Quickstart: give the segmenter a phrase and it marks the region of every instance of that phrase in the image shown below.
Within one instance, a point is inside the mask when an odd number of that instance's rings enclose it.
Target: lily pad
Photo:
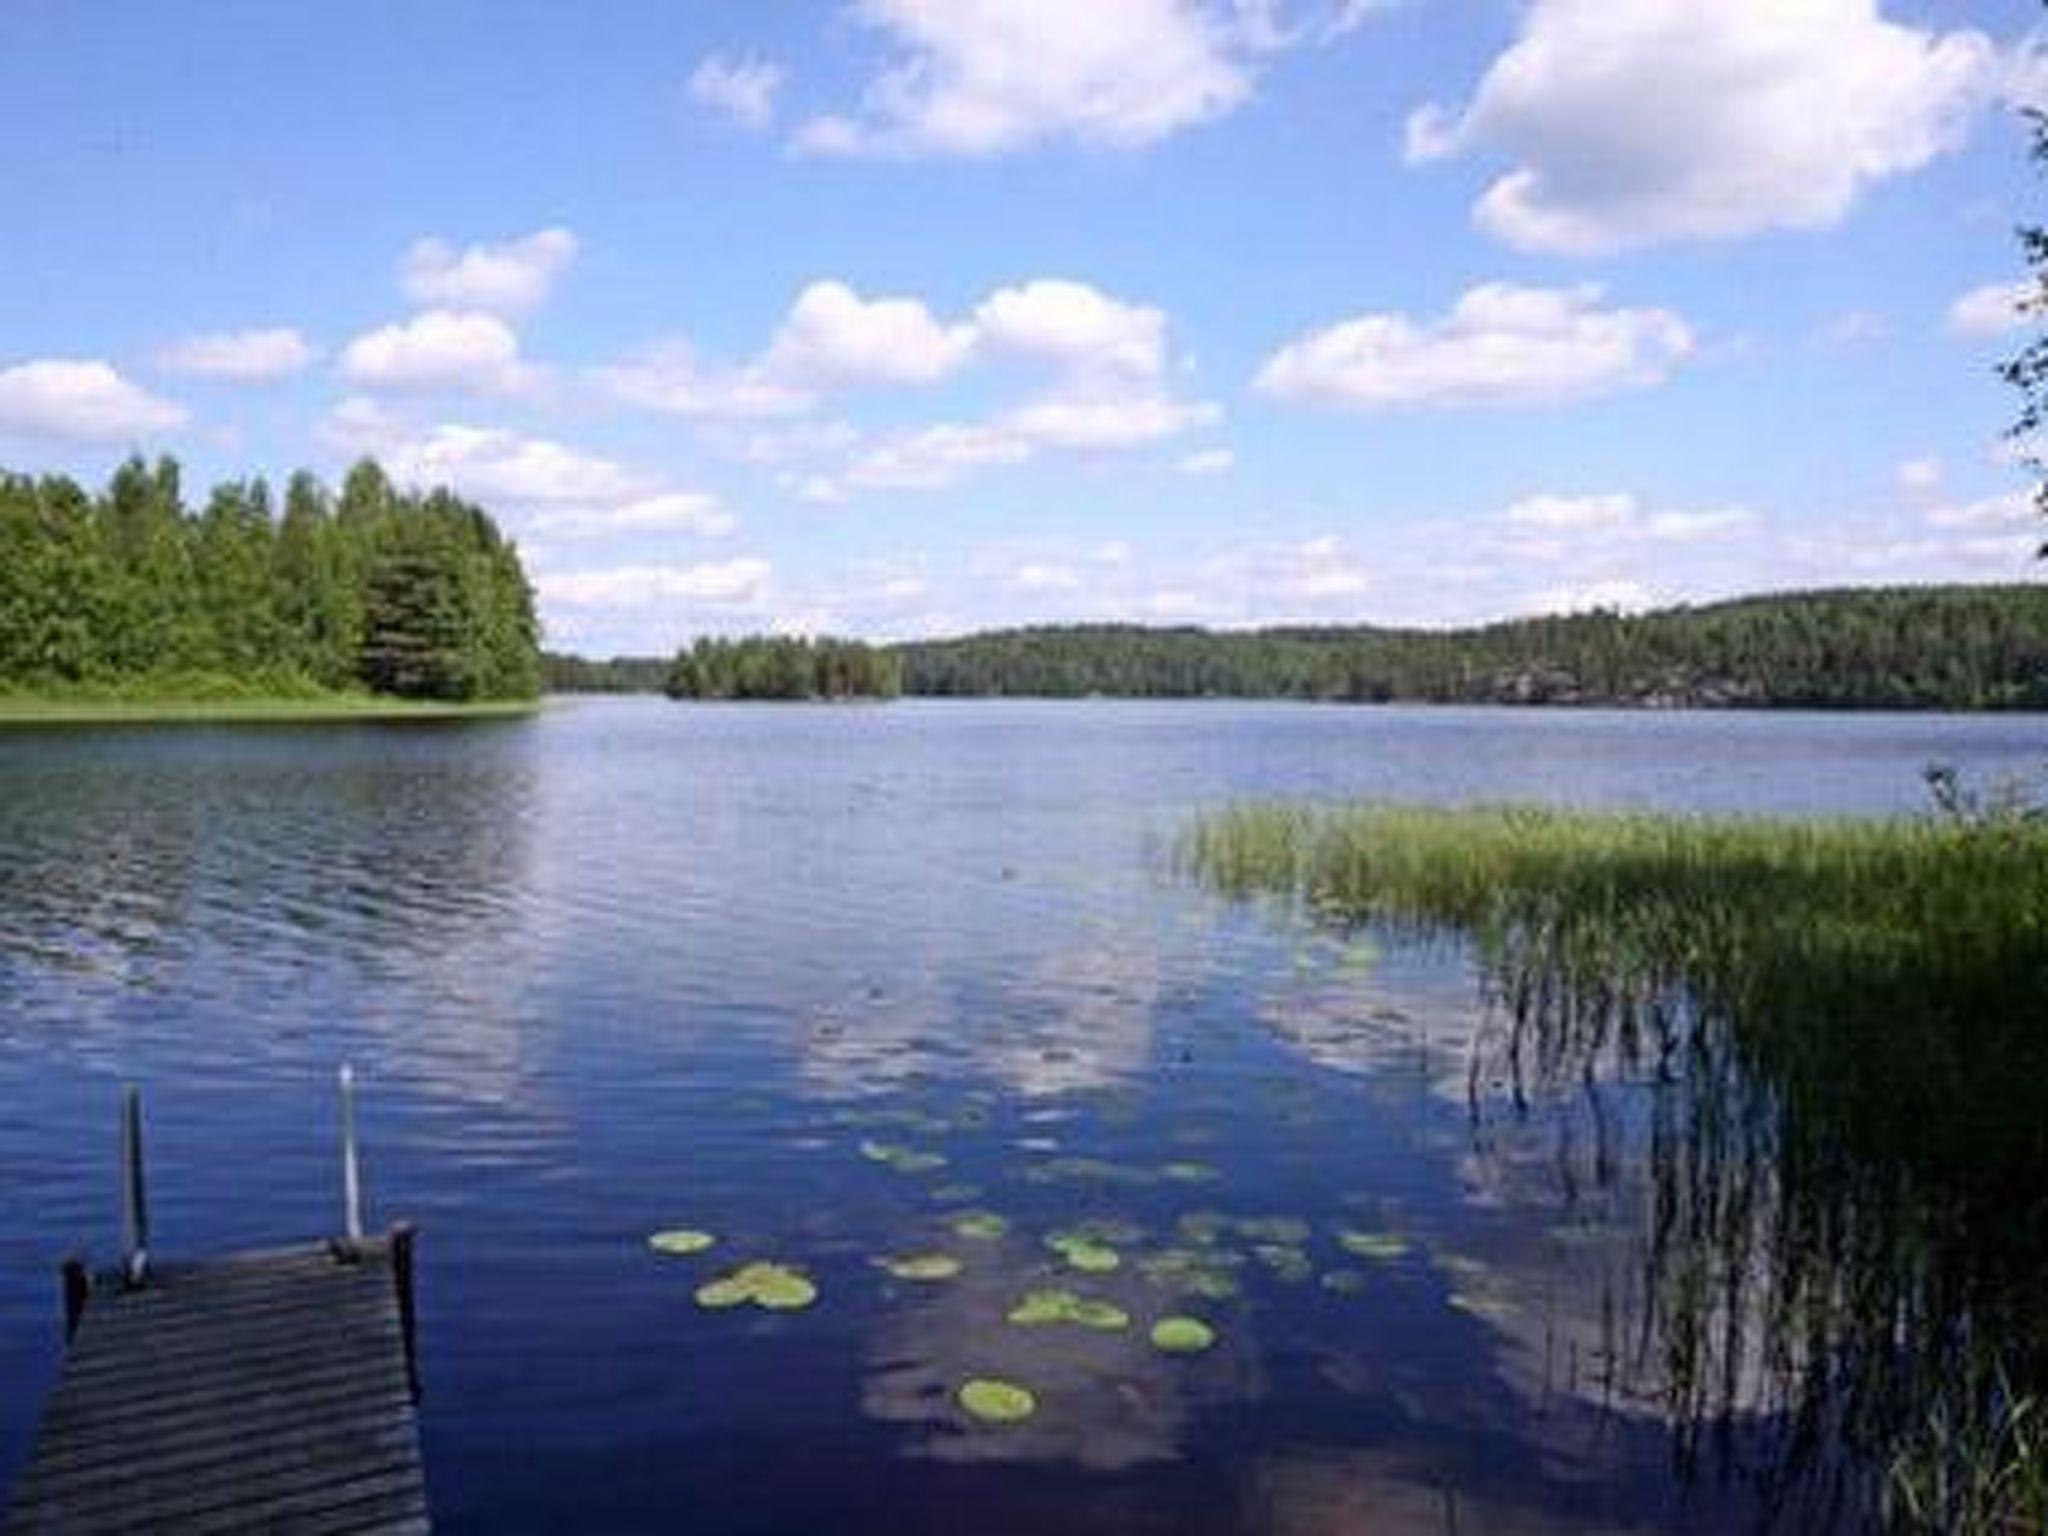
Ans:
[[[965,1240],[998,1241],[1007,1234],[1010,1226],[1008,1219],[996,1213],[985,1211],[970,1211],[955,1217],[951,1223],[952,1230]]]
[[[1307,1243],[1311,1234],[1310,1223],[1299,1218],[1282,1216],[1241,1219],[1235,1223],[1237,1231],[1244,1237],[1260,1243],[1297,1249]]]
[[[1150,1334],[1152,1345],[1161,1352],[1173,1354],[1191,1354],[1205,1351],[1214,1345],[1216,1338],[1214,1330],[1202,1320],[1187,1316],[1175,1315],[1162,1318],[1153,1327]]]
[[[1217,1243],[1230,1231],[1232,1223],[1229,1217],[1214,1211],[1197,1211],[1184,1214],[1176,1221],[1177,1228],[1189,1241],[1207,1246]]]
[[[1045,1246],[1061,1256],[1069,1267],[1084,1273],[1107,1273],[1120,1268],[1121,1258],[1116,1249],[1079,1230],[1050,1233],[1044,1240]]]
[[[1400,1258],[1409,1252],[1409,1243],[1404,1239],[1391,1233],[1362,1231],[1354,1229],[1340,1229],[1337,1234],[1338,1243],[1347,1253],[1379,1262],[1389,1262]]]
[[[1261,1243],[1254,1246],[1253,1253],[1277,1279],[1291,1283],[1299,1283],[1313,1277],[1314,1267],[1303,1249],[1276,1243]]]
[[[773,1311],[800,1310],[813,1304],[818,1296],[816,1286],[803,1272],[793,1267],[757,1261],[699,1288],[694,1295],[698,1305],[711,1310],[725,1310],[749,1303]]]
[[[1097,1331],[1117,1331],[1129,1326],[1129,1314],[1113,1304],[1061,1289],[1044,1289],[1030,1292],[1012,1308],[1007,1320],[1015,1326],[1031,1327],[1067,1323]]]
[[[1211,1300],[1227,1299],[1239,1293],[1239,1285],[1231,1270],[1243,1263],[1241,1255],[1223,1250],[1170,1248],[1151,1255],[1141,1261],[1140,1268],[1152,1283],[1167,1290]]]
[[[1368,1280],[1364,1273],[1354,1270],[1334,1270],[1324,1273],[1320,1278],[1320,1283],[1323,1288],[1335,1294],[1353,1296],[1364,1293],[1368,1286]]]
[[[648,1246],[655,1252],[672,1256],[689,1256],[703,1252],[716,1245],[717,1239],[712,1233],[690,1229],[672,1229],[654,1233],[648,1239]]]
[[[975,1378],[964,1383],[957,1392],[957,1400],[964,1411],[979,1421],[994,1424],[1009,1424],[1024,1421],[1035,1412],[1037,1404],[1034,1394],[1026,1388],[997,1378]]]
[[[865,1140],[860,1145],[860,1154],[868,1160],[884,1165],[901,1174],[914,1175],[933,1171],[947,1165],[949,1160],[944,1154],[921,1150],[897,1144]]]
[[[1167,1180],[1184,1183],[1200,1183],[1213,1182],[1221,1177],[1219,1170],[1209,1164],[1192,1160],[1177,1160],[1161,1165],[1160,1174]]]
[[[962,1261],[951,1254],[934,1252],[886,1258],[879,1261],[883,1269],[895,1279],[913,1282],[938,1282],[956,1277],[963,1269]]]
[[[965,1204],[980,1198],[983,1192],[980,1185],[966,1182],[955,1182],[936,1186],[930,1189],[930,1198],[938,1204]]]

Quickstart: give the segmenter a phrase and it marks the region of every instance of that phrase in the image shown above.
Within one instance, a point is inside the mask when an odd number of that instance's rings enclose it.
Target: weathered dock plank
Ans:
[[[413,1392],[407,1256],[388,1239],[348,1246],[306,1245],[201,1264],[153,1267],[145,1286],[97,1286],[79,1317],[62,1378],[47,1404],[30,1464],[14,1490],[4,1536],[83,1536],[144,1531],[193,1536],[244,1532],[371,1533],[426,1532],[430,1525]]]

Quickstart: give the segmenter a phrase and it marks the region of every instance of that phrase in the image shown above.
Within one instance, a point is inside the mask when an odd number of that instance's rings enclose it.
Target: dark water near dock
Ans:
[[[1191,812],[1244,796],[1513,800],[1791,813],[1916,810],[1930,759],[1986,776],[2038,768],[2048,744],[2041,719],[1323,709],[1298,705],[910,703],[882,708],[679,707],[643,700],[582,703],[529,722],[460,726],[0,732],[0,1483],[18,1466],[57,1356],[56,1260],[74,1246],[107,1256],[114,1238],[113,1106],[121,1082],[146,1084],[158,1247],[193,1254],[307,1236],[338,1222],[330,1078],[340,1060],[357,1064],[376,1214],[421,1222],[428,1471],[443,1529],[913,1532],[1723,1529],[1752,1525],[1779,1428],[1758,1411],[1684,1477],[1632,1321],[1646,1087],[1603,1085],[1597,1150],[1578,1116],[1500,1112],[1508,1086],[1485,1080],[1475,1123],[1465,1070],[1482,1003],[1463,955],[1333,936],[1207,896],[1172,877],[1163,852]],[[793,1313],[700,1310],[695,1286],[757,1257],[804,1266],[820,1299]],[[1129,1329],[1015,1328],[1004,1316],[1024,1292],[1062,1285],[1123,1307]],[[951,1394],[974,1375],[1032,1386],[1037,1415],[1002,1430],[969,1424]],[[1122,1255],[1114,1273],[1072,1275],[1042,1238],[1086,1221]],[[1161,1355],[1145,1330],[1169,1311],[1204,1316],[1220,1337],[1204,1355]],[[957,1279],[892,1280],[875,1258],[937,1250],[965,1261]],[[702,1258],[659,1259],[644,1240],[671,1226],[720,1234]],[[1002,1238],[960,1237],[951,1223],[969,1209],[1007,1218]],[[1189,1268],[1226,1280],[1230,1294],[1181,1295]]]

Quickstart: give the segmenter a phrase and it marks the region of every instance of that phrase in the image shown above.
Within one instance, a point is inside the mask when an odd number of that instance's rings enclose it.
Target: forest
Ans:
[[[1025,629],[900,646],[906,693],[921,695],[1280,697],[1335,701],[1928,709],[2048,708],[2048,585],[1825,590],[1773,595],[1630,616],[1605,611],[1442,631],[1359,628],[1287,628],[1237,633],[1108,625]]]
[[[670,698],[713,700],[773,700],[893,698],[901,691],[901,664],[890,651],[858,642],[827,638],[753,637],[734,640],[703,638],[676,656],[664,685]]]
[[[1773,595],[1631,616],[1600,612],[1438,632],[1364,627],[1288,628],[1241,632],[1107,625],[1028,628],[873,649],[901,672],[873,692],[931,696],[1299,698],[1332,701],[1986,710],[2048,708],[2048,585],[2015,584],[1822,591]],[[690,697],[785,697],[835,691],[802,675],[809,662],[798,641],[701,642],[672,664],[651,658],[547,658],[548,687],[562,692],[673,692]]]
[[[177,460],[125,461],[96,496],[68,477],[0,474],[0,692],[55,696],[110,689],[166,697],[243,694],[283,697],[361,692],[407,699],[478,701],[530,698],[540,690],[539,630],[532,590],[516,550],[485,511],[445,490],[401,491],[372,460],[354,465],[337,494],[303,470],[289,477],[279,508],[264,478],[222,482],[195,508],[187,504]]]

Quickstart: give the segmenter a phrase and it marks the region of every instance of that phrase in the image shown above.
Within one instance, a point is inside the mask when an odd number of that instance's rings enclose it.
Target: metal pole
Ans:
[[[128,1285],[141,1285],[148,1274],[150,1237],[144,1171],[140,1089],[131,1085],[124,1089],[121,1124],[122,1203],[124,1251],[123,1272]]]
[[[339,1072],[344,1199],[345,1237],[350,1246],[360,1246],[364,1237],[363,1209],[356,1113],[356,1086],[353,1067],[344,1063]]]

